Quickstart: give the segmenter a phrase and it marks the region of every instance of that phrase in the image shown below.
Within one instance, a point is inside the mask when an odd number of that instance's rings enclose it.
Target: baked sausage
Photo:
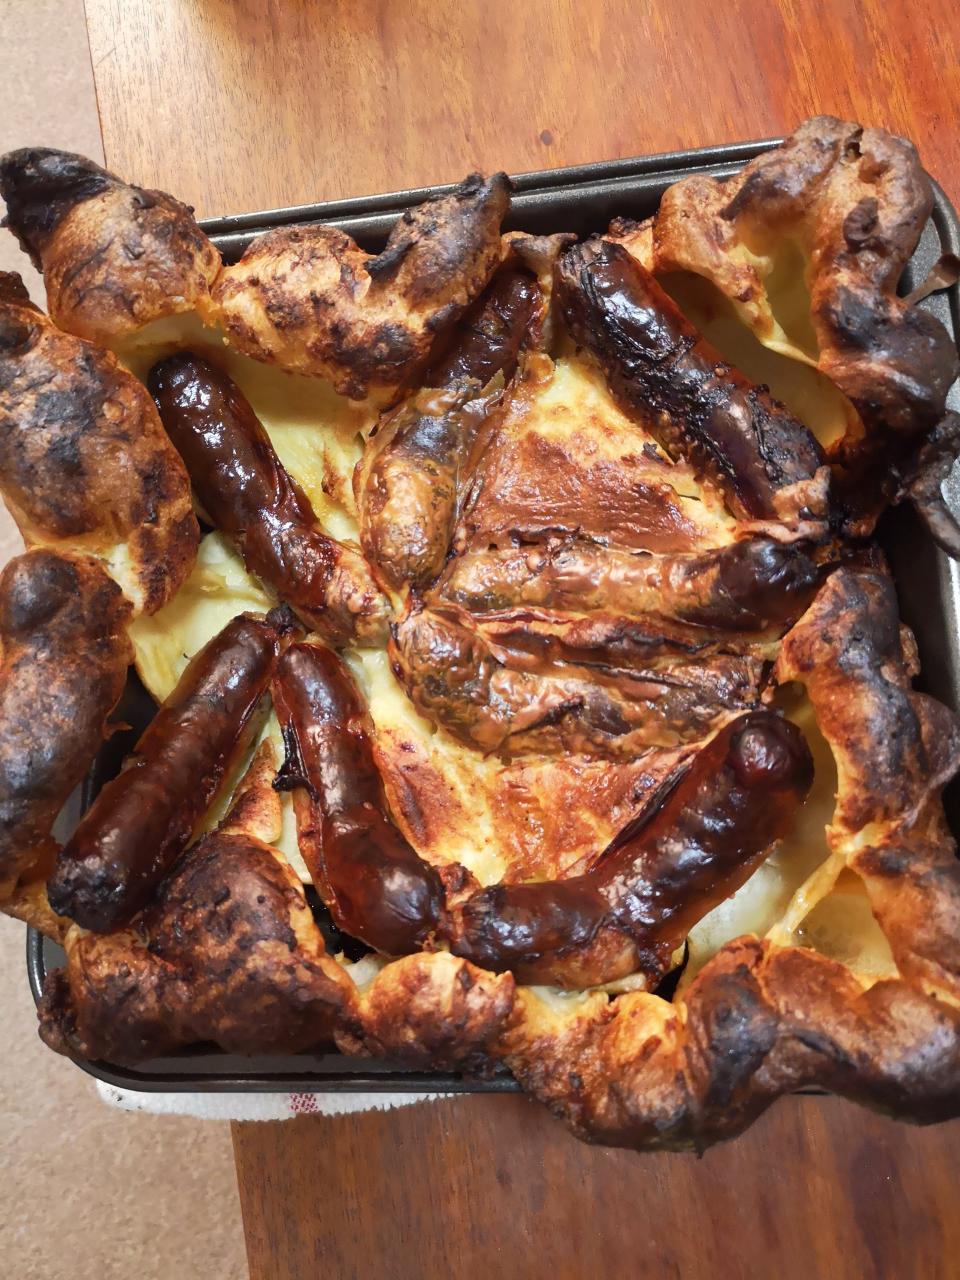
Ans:
[[[520,267],[503,269],[465,322],[454,345],[426,374],[423,385],[432,390],[420,393],[386,417],[372,446],[372,460],[364,469],[361,493],[361,539],[365,552],[386,585],[397,590],[405,581],[420,588],[439,574],[447,554],[463,482],[483,424],[502,398],[504,386],[513,376],[541,296],[535,277]]]
[[[773,841],[784,834],[813,780],[812,759],[801,731],[772,711],[749,712],[728,724],[693,759],[681,764],[651,805],[613,841],[594,867],[584,875],[554,882],[489,886],[472,897],[444,923],[454,952],[489,970],[512,970],[521,980],[573,986],[597,985],[640,970],[652,987],[668,968],[671,956],[698,920],[743,884]]]
[[[107,933],[127,923],[147,903],[158,884],[183,851],[258,728],[257,711],[268,688],[279,649],[279,629],[271,620],[245,614],[235,618],[192,659],[174,690],[145,731],[121,773],[104,787],[62,850],[47,892],[53,909],[89,929]]]
[[[280,660],[273,686],[274,705],[281,724],[287,756],[276,785],[294,791],[300,849],[322,897],[339,929],[384,953],[394,955],[416,950],[434,930],[443,902],[442,884],[434,868],[422,860],[393,823],[372,748],[372,723],[363,699],[341,659],[328,648],[302,642],[291,646]]]
[[[685,317],[649,272],[619,244],[595,239],[568,250],[559,260],[557,288],[562,311],[571,335],[599,361],[612,393],[627,414],[638,418],[672,456],[687,458],[718,484],[734,514],[752,519],[821,519],[825,517],[827,475],[821,451],[813,435],[761,386],[755,385],[726,362]]]
[[[335,644],[376,645],[386,640],[386,605],[359,551],[328,536],[318,526],[308,497],[285,469],[248,401],[230,377],[206,360],[190,353],[177,353],[155,365],[147,380],[165,428],[188,470],[197,498],[214,525],[235,541],[248,568],[278,593],[310,627]]]
[[[675,660],[608,674],[585,662],[581,668],[564,662],[570,652],[536,633],[531,645],[523,645],[523,623],[516,627],[521,643],[515,650],[495,643],[469,616],[452,609],[433,608],[410,612],[396,627],[388,649],[394,672],[419,712],[470,747],[506,755],[565,752],[621,759],[653,747],[671,748],[703,737],[732,713],[757,704],[762,664],[756,659],[723,654],[691,663]]]
[[[631,619],[651,615],[727,631],[757,631],[794,621],[814,596],[821,574],[803,545],[779,543],[767,538],[752,538],[696,555],[657,555],[619,550],[575,538],[552,544],[470,552],[454,560],[438,586],[439,597],[477,614],[523,606],[580,612],[606,610]]]

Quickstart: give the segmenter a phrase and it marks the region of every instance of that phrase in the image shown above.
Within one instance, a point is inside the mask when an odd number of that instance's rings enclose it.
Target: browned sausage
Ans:
[[[735,515],[764,519],[825,517],[825,471],[818,477],[823,455],[813,435],[761,386],[755,385],[731,367],[688,321],[656,281],[621,245],[596,239],[568,250],[558,264],[558,296],[570,334],[599,361],[613,394],[625,412],[638,418],[672,456],[689,458],[719,485]]]
[[[489,970],[512,969],[522,980],[570,985],[598,984],[641,970],[652,986],[669,966],[670,957],[699,919],[741,886],[775,839],[784,834],[813,780],[812,760],[803,736],[794,725],[770,711],[754,711],[733,720],[669,780],[654,803],[612,843],[589,873],[557,882],[491,886],[474,895],[447,924],[454,952]]]
[[[185,463],[199,501],[215,525],[235,541],[248,568],[274,589],[311,628],[333,643],[380,644],[386,637],[386,606],[359,551],[328,536],[318,526],[309,499],[283,467],[263,427],[240,390],[226,374],[201,357],[180,352],[160,362],[152,370],[147,381],[166,430]]]
[[[419,587],[434,579],[441,569],[449,546],[463,482],[482,424],[502,398],[504,386],[512,377],[541,296],[535,277],[521,268],[503,269],[466,321],[453,348],[427,372],[423,385],[432,389],[419,394],[388,416],[379,429],[382,439],[371,444],[373,460],[366,469],[361,492],[361,533],[363,548],[385,583],[395,589],[406,582]]]
[[[444,899],[438,873],[415,852],[391,820],[382,781],[373,758],[371,721],[362,697],[341,659],[328,648],[310,644],[293,644],[279,662],[273,688],[274,703],[283,731],[288,758],[276,785],[295,790],[300,848],[316,884],[338,927],[387,955],[415,951],[434,929]]]
[[[570,539],[560,543],[471,552],[454,560],[438,586],[439,596],[474,613],[498,611],[519,606],[584,611],[606,610],[631,619],[648,615],[729,631],[756,631],[794,621],[814,596],[821,574],[801,544],[782,544],[766,538],[752,538],[696,555],[656,555],[609,548],[583,540]]]
[[[514,756],[530,752],[570,752],[617,758],[630,757],[649,747],[671,747],[701,738],[732,713],[756,704],[762,664],[756,659],[731,655],[705,657],[693,663],[674,660],[631,669],[606,679],[605,673],[566,664],[570,650],[552,644],[537,631],[526,646],[523,619],[516,620],[519,644],[511,652],[499,645],[472,618],[454,609],[429,608],[408,613],[396,627],[389,649],[394,671],[418,711],[466,744],[480,750]]]
[[[146,904],[156,886],[181,854],[258,727],[256,712],[269,685],[279,648],[279,632],[270,620],[242,614],[234,619],[191,660],[175,689],[145,731],[121,773],[104,787],[63,849],[47,891],[54,910],[95,931],[108,932],[123,925]]]

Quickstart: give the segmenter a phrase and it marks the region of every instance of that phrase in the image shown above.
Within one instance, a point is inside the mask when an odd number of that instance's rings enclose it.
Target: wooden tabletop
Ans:
[[[521,171],[780,134],[809,114],[826,111],[901,131],[915,140],[929,169],[960,203],[960,34],[955,0],[579,0],[85,0],[107,164],[140,184],[170,189],[206,216],[454,180],[473,169]],[[516,1097],[472,1097],[375,1114],[235,1127],[235,1148],[253,1280],[471,1277],[782,1277],[944,1277],[960,1275],[960,1217],[955,1211],[960,1126],[912,1130],[829,1099],[785,1099],[744,1137],[703,1157],[636,1155],[581,1146],[539,1107]]]

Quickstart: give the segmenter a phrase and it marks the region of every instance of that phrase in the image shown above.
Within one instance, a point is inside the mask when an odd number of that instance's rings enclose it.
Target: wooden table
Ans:
[[[955,202],[960,202],[960,31],[955,0],[654,0],[485,0],[85,0],[107,164],[140,183],[169,189],[208,215],[452,180],[475,168],[518,171],[777,134],[819,110],[888,126],[910,135]],[[786,1099],[743,1138],[704,1157],[636,1155],[580,1146],[541,1109],[517,1097],[472,1097],[378,1114],[235,1127],[235,1148],[253,1280],[305,1278],[562,1277],[943,1277],[960,1275],[960,1219],[955,1206],[960,1126],[914,1131],[826,1099]]]

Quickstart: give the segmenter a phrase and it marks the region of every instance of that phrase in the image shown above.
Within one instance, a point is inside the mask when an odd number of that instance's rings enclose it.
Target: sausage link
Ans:
[[[523,267],[508,267],[497,273],[489,287],[459,325],[453,345],[431,364],[423,379],[423,385],[439,389],[453,387],[471,379],[483,388],[498,372],[508,381],[513,376],[532,320],[540,302],[540,292],[535,276]]]
[[[773,841],[784,834],[812,782],[812,759],[801,731],[772,711],[754,711],[733,720],[667,782],[655,802],[615,839],[588,874],[550,883],[491,886],[472,896],[447,923],[453,952],[491,970],[512,969],[522,980],[582,985],[601,983],[640,970],[652,986],[669,967],[670,958],[695,923],[743,884]]]
[[[558,296],[571,335],[599,361],[614,395],[626,413],[637,417],[672,456],[689,458],[718,484],[735,514],[749,519],[818,518],[825,516],[825,472],[818,478],[823,456],[814,436],[761,386],[755,385],[727,363],[685,317],[648,271],[619,244],[597,240],[573,247],[559,260]]]
[[[309,499],[284,468],[252,407],[229,376],[202,358],[190,353],[178,353],[155,365],[147,381],[168,434],[185,463],[199,501],[214,524],[237,544],[248,568],[277,591],[309,627],[333,643],[380,644],[386,639],[386,605],[359,551],[328,536],[318,526]]]
[[[120,774],[104,787],[63,849],[47,890],[54,910],[89,929],[107,933],[125,924],[147,903],[157,885],[183,851],[258,727],[256,712],[268,687],[279,649],[279,631],[269,620],[242,614],[234,619],[191,660],[172,694],[159,709]]]
[[[577,540],[542,547],[530,546],[470,552],[454,560],[438,586],[438,596],[473,613],[495,612],[520,606],[579,611],[606,610],[629,619],[650,615],[727,631],[755,631],[792,622],[810,602],[820,579],[820,572],[801,543],[782,544],[766,538],[752,538],[694,556],[635,553]]]
[[[405,581],[420,588],[439,574],[448,550],[466,472],[482,425],[502,398],[504,385],[512,378],[541,296],[535,277],[521,268],[502,270],[463,327],[456,345],[427,374],[423,385],[430,388],[394,411],[381,425],[382,440],[372,442],[373,459],[366,472],[361,491],[361,541],[367,555],[386,584],[397,590]]]
[[[569,753],[627,759],[650,747],[670,748],[703,737],[731,714],[758,702],[760,663],[723,655],[693,663],[677,661],[615,673],[603,680],[595,667],[567,665],[562,640],[559,649],[535,633],[526,647],[522,618],[516,648],[498,645],[472,618],[451,608],[410,611],[396,626],[388,650],[395,673],[418,711],[469,747],[513,757],[529,753]]]
[[[300,848],[318,889],[339,928],[380,951],[393,955],[414,951],[434,929],[444,900],[438,873],[416,853],[392,821],[372,748],[372,724],[362,696],[340,658],[326,647],[303,643],[291,645],[279,662],[272,690],[288,755],[276,785],[295,792]]]

